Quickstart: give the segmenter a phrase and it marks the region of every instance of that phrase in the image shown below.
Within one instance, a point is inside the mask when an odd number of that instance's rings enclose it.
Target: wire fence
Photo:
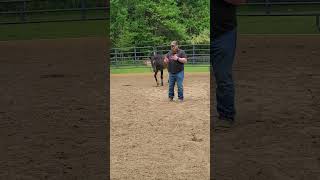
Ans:
[[[170,50],[170,46],[145,46],[143,47],[139,47],[117,48],[112,48],[110,54],[110,62],[111,66],[115,68],[142,67],[149,67],[146,65],[154,51],[159,54],[164,55]],[[178,46],[183,50],[184,50],[188,58],[188,64],[194,65],[205,66],[209,66],[210,56],[210,44],[188,44]]]

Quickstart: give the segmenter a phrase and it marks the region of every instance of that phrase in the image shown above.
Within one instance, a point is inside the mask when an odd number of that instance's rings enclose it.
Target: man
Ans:
[[[234,84],[232,76],[232,66],[234,61],[235,55],[237,35],[237,27],[236,6],[240,4],[245,2],[245,0],[212,0],[211,10],[213,17],[211,17],[211,58],[211,64],[213,68],[215,80],[216,80],[216,97],[217,107],[216,107],[219,117],[217,121],[215,121],[215,126],[223,126],[230,127],[233,123],[235,119],[236,110],[235,109],[235,91]]]
[[[164,62],[168,63],[169,81],[169,90],[168,94],[170,102],[171,101],[173,101],[174,95],[174,90],[175,82],[177,82],[178,90],[178,98],[180,102],[182,102],[184,98],[183,91],[184,69],[184,64],[187,63],[187,57],[184,51],[179,48],[178,45],[177,41],[172,41],[171,44],[171,50],[165,55]]]

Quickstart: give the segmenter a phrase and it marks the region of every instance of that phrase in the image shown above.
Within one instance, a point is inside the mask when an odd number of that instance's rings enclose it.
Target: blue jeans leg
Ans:
[[[174,89],[176,78],[176,74],[169,73],[169,90],[168,94],[169,98],[173,98],[174,96]]]
[[[178,91],[178,98],[183,100],[184,96],[183,95],[183,85],[184,75],[184,71],[182,71],[176,74],[177,81]]]
[[[229,118],[234,118],[236,113],[235,106],[235,91],[234,84],[232,76],[232,68],[235,56],[236,45],[237,33],[235,29],[231,31],[227,32],[216,39],[212,41],[211,47],[212,45],[211,64],[213,68],[216,84],[216,92],[217,110],[219,114],[225,116]]]

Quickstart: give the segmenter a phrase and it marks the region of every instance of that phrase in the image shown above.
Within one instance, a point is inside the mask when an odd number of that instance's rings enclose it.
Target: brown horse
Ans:
[[[154,52],[153,51],[153,55],[150,57],[151,63],[151,65],[153,69],[154,75],[155,80],[157,84],[158,87],[159,85],[158,80],[157,78],[157,74],[159,70],[161,73],[161,86],[163,86],[163,70],[167,68],[167,63],[164,62],[164,57],[166,57],[161,55]]]

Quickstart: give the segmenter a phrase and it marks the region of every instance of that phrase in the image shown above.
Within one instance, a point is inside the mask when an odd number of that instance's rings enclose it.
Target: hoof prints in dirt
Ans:
[[[196,134],[192,134],[192,136],[193,136],[191,140],[195,142],[202,142],[204,140],[202,138],[198,138],[194,135]]]

